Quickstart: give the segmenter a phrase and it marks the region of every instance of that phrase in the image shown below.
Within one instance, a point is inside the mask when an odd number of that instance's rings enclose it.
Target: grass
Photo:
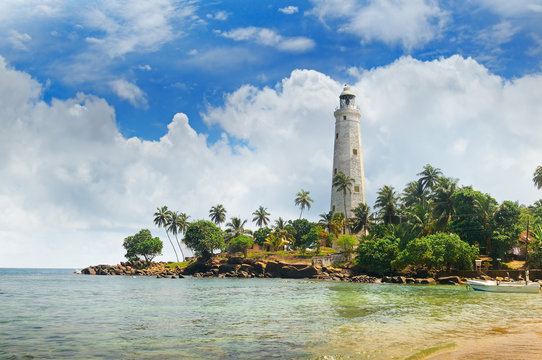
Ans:
[[[248,258],[254,259],[271,260],[278,260],[284,262],[309,262],[316,255],[316,251],[307,251],[303,253],[299,251],[262,251],[248,250]],[[318,256],[329,255],[337,252],[337,250],[330,248],[322,247]]]
[[[449,343],[445,344],[439,345],[422,350],[406,358],[405,360],[420,360],[424,359],[433,354],[442,350],[453,349],[456,345],[455,343]]]
[[[189,261],[185,261],[183,262],[179,262],[169,263],[164,266],[167,268],[172,269],[172,270],[176,268],[176,267],[183,268],[189,265],[190,263]]]

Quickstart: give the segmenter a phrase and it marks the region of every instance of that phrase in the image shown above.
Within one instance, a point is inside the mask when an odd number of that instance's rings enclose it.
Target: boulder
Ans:
[[[269,261],[266,266],[265,271],[266,276],[271,277],[280,277],[280,273],[282,268],[284,264],[274,261]]]
[[[440,277],[438,278],[438,282],[439,284],[448,285],[453,285],[460,284],[462,283],[461,279],[457,276],[446,276],[444,277]]]
[[[183,274],[188,275],[193,275],[196,273],[204,273],[210,271],[210,270],[213,266],[214,265],[210,262],[204,261],[206,262],[198,262],[200,261],[193,263],[184,268],[183,273]]]
[[[223,264],[221,264],[218,268],[218,273],[221,274],[227,273],[229,272],[233,272],[237,271],[238,267],[240,267],[240,265],[236,265],[227,263]]]
[[[314,266],[310,265],[300,268],[293,266],[286,265],[280,269],[280,273],[281,277],[288,278],[311,278],[319,275],[319,272]]]
[[[431,278],[424,278],[420,279],[415,279],[416,283],[419,284],[436,284],[436,283],[435,279]]]

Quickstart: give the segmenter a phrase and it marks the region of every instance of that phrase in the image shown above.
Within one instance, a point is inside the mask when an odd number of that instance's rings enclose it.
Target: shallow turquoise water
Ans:
[[[158,279],[150,277],[90,276],[72,274],[73,270],[0,269],[0,358],[34,358],[197,359],[266,359],[317,358],[324,355],[346,358],[377,359],[401,358],[425,348],[501,331],[512,321],[522,323],[539,322],[542,318],[542,296],[529,294],[500,294],[466,291],[464,287],[361,284],[274,279]]]

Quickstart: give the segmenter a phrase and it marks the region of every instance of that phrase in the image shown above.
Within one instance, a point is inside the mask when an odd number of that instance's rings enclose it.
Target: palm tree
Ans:
[[[255,216],[254,217],[251,222],[255,222],[258,227],[267,226],[269,222],[269,217],[267,217],[271,214],[267,212],[267,209],[262,206],[261,206],[251,214]]]
[[[214,206],[210,209],[209,214],[210,218],[216,225],[220,226],[221,223],[225,222],[226,218],[226,211],[222,204],[218,204],[217,206]]]
[[[352,209],[353,215],[350,222],[352,232],[357,233],[361,232],[365,230],[369,223],[369,219],[370,207],[366,204],[360,202],[356,208]]]
[[[240,235],[251,234],[253,233],[249,229],[245,229],[244,226],[247,222],[247,220],[242,220],[238,217],[231,217],[230,222],[226,224],[226,235],[225,237],[227,241],[228,241]]]
[[[271,232],[265,240],[264,244],[270,247],[273,251],[277,251],[278,249],[283,247],[287,245],[287,241],[280,237],[274,232]]]
[[[402,201],[405,207],[410,207],[415,204],[420,204],[424,205],[427,198],[429,194],[429,192],[423,185],[421,181],[413,181],[408,183],[403,191],[402,197]]]
[[[385,185],[378,191],[377,196],[378,194],[375,204],[375,210],[376,208],[380,209],[378,213],[383,220],[385,224],[396,223],[398,217],[397,202],[398,198],[392,186]]]
[[[332,183],[332,187],[336,188],[336,191],[343,193],[344,209],[344,213],[345,219],[347,218],[346,201],[346,192],[351,193],[351,189],[355,181],[354,179],[340,171],[334,175]]]
[[[440,177],[433,196],[433,214],[436,219],[436,225],[438,230],[445,231],[452,218],[454,211],[453,195],[457,190],[457,180],[443,177]]]
[[[320,225],[330,233],[332,232],[331,230],[332,226],[333,216],[333,211],[329,211],[328,213],[324,213],[319,215],[320,217],[320,219],[318,223]]]
[[[301,189],[301,191],[296,194],[295,204],[296,206],[300,206],[301,210],[300,217],[299,217],[301,220],[302,213],[305,207],[309,210],[310,210],[311,204],[313,200],[309,195],[310,192]]]
[[[175,247],[172,242],[167,229],[166,227],[168,224],[168,214],[169,212],[167,206],[162,206],[161,208],[157,208],[157,210],[154,214],[154,223],[158,228],[162,227],[166,230],[166,234],[174,250],[177,261],[178,263],[179,261],[178,255],[175,248]]]
[[[180,244],[177,236],[180,231],[181,227],[183,226],[182,221],[179,214],[173,211],[168,211],[167,217],[166,230],[168,232],[170,232],[175,236],[177,244],[181,252],[182,260],[183,262],[185,258]]]
[[[409,222],[412,226],[412,230],[416,232],[416,237],[421,237],[429,235],[433,232],[434,223],[429,209],[420,204],[416,204],[411,208],[407,214]]]
[[[433,189],[434,185],[437,183],[437,179],[442,175],[442,171],[438,168],[434,168],[430,165],[428,164],[424,166],[423,171],[417,174],[417,175],[422,177],[417,181],[419,181],[424,189]]]
[[[341,227],[343,231],[343,235],[345,233],[346,219],[343,213],[341,212],[337,212],[333,214],[333,218],[331,224],[331,231],[337,239],[339,236]]]
[[[542,166],[538,166],[535,171],[533,175],[533,181],[535,185],[538,189],[541,189],[542,187]]]
[[[492,247],[491,244],[491,238],[493,218],[496,211],[496,204],[494,199],[487,195],[480,196],[476,196],[474,200],[474,209],[478,218],[481,222],[484,229],[483,237],[486,242],[486,250],[488,255],[491,254]]]
[[[276,241],[281,241],[285,244],[290,244],[291,248],[295,246],[295,238],[288,230],[286,226],[288,224],[280,217],[276,220],[275,221],[275,225],[271,234],[277,239],[279,240]]]

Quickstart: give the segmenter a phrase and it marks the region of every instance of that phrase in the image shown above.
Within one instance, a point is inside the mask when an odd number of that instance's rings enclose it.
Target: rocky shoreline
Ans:
[[[90,266],[80,271],[82,274],[93,275],[154,276],[158,278],[183,278],[188,275],[197,278],[213,277],[222,278],[273,278],[329,280],[362,283],[426,284],[437,284],[456,285],[465,284],[465,279],[458,276],[429,277],[427,272],[421,272],[412,277],[400,276],[386,276],[379,278],[357,273],[351,269],[345,268],[322,267],[303,264],[293,264],[274,261],[248,259],[234,257],[226,259],[215,258],[204,261],[196,261],[183,268],[170,269],[164,262],[153,263],[146,268],[142,261],[130,262],[122,262],[116,265],[102,265]]]

